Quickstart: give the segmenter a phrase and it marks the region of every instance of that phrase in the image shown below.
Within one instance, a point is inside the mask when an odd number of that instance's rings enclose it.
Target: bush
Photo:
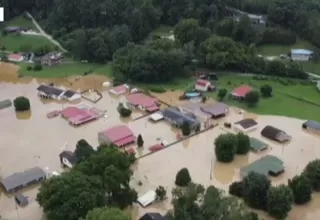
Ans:
[[[162,87],[151,87],[148,89],[152,92],[157,93],[165,93],[166,91],[166,89]]]
[[[191,178],[189,172],[187,168],[183,168],[176,174],[176,178],[175,183],[177,186],[181,186],[182,187],[186,186],[191,182]]]
[[[270,85],[266,84],[260,87],[260,92],[263,97],[271,97],[272,95],[272,87]]]
[[[219,89],[218,93],[218,97],[220,101],[221,100],[224,99],[227,93],[227,90],[225,89]]]
[[[33,69],[32,66],[28,65],[27,68],[28,71],[31,71]]]
[[[311,184],[308,178],[303,175],[299,175],[301,176],[295,176],[292,180],[288,180],[288,185],[291,189],[293,193],[294,199],[294,203],[299,205],[308,203],[311,200],[312,196],[312,189]]]
[[[275,187],[271,187],[268,192],[268,208],[267,208],[269,215],[277,219],[284,219],[286,218],[289,211],[291,210],[293,202],[293,195],[292,191],[289,187],[284,185],[282,185]]]
[[[138,147],[142,147],[144,144],[143,138],[142,138],[141,134],[139,134],[137,139],[137,143]]]
[[[312,189],[319,192],[320,190],[320,159],[316,159],[308,163],[308,164],[305,168],[303,172],[303,173],[309,180],[311,184]]]
[[[23,96],[19,96],[21,97],[17,97],[14,101],[14,106],[16,111],[25,111],[30,109],[30,104],[29,100],[25,97]]]
[[[119,103],[118,108],[117,106],[117,111],[118,111],[121,117],[130,117],[131,113],[132,115],[132,110],[130,109],[125,108],[122,103]]]
[[[215,145],[215,153],[216,157],[219,162],[223,162],[225,163],[232,162],[234,158],[235,154],[237,150],[237,139],[235,135],[230,133],[228,134],[222,134],[216,138],[214,143]]]
[[[42,69],[42,65],[40,64],[35,64],[33,68],[34,71],[41,71]]]
[[[229,194],[239,197],[242,197],[243,193],[243,187],[244,185],[242,181],[236,182],[238,181],[234,182],[229,186]]]
[[[231,128],[231,123],[225,122],[224,125],[224,127],[229,128]]]
[[[252,107],[256,105],[259,101],[260,97],[258,92],[256,91],[252,91],[248,92],[245,96],[245,101],[248,105],[248,106]]]
[[[266,210],[267,206],[267,196],[271,183],[267,176],[266,175],[253,172],[250,172],[243,180],[243,194],[242,196],[244,200],[247,205],[253,208],[258,209]]]
[[[243,155],[248,153],[250,149],[250,141],[249,136],[244,134],[240,132],[240,133],[237,134],[237,154]]]
[[[155,192],[156,192],[156,196],[158,200],[164,200],[166,197],[166,193],[167,193],[166,189],[162,186],[158,186]]]

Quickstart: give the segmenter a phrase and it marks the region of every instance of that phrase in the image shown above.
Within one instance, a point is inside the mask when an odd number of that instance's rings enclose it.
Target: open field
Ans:
[[[311,44],[311,43],[307,41],[302,39],[298,39],[296,43],[292,45],[266,45],[258,46],[257,48],[257,52],[262,55],[267,56],[277,56],[281,54],[287,54],[289,53],[291,49],[311,49],[311,50],[315,48],[315,46]]]
[[[300,62],[300,63],[305,71],[308,72],[313,73],[319,75],[320,75],[320,64],[319,60],[318,62],[309,61],[307,62]]]
[[[25,28],[32,29],[36,30],[36,29],[31,19],[26,18],[22,15],[20,16],[18,16],[13,18],[6,22],[5,23],[6,26],[17,26]]]
[[[28,64],[21,64],[21,69],[18,71],[25,76],[37,77],[42,78],[53,78],[66,77],[71,76],[82,75],[86,72],[92,72],[103,75],[108,76],[112,75],[111,74],[112,69],[110,65],[106,65],[90,63],[85,63],[76,62],[72,63],[66,63],[54,66],[43,66],[43,69],[40,71],[32,71],[34,70],[28,71],[27,68]]]
[[[41,47],[46,45],[50,47],[53,51],[55,47],[47,38],[46,38],[42,36],[32,35],[21,35],[9,34],[5,36],[0,36],[0,42],[1,46],[5,46],[6,50],[19,52],[21,48],[22,47],[26,46],[30,47],[35,48]]]

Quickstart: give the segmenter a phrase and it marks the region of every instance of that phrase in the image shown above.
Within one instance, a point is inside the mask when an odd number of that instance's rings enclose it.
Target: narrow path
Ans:
[[[47,34],[41,27],[31,14],[28,12],[26,12],[27,16],[31,19],[33,23],[36,27],[42,36],[46,38],[51,41],[51,42],[59,47],[62,51],[67,52],[67,50],[66,49],[62,47],[60,43],[54,39],[53,38],[52,36]]]

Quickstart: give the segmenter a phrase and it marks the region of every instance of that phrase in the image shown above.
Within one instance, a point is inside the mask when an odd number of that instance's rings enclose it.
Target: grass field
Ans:
[[[36,30],[36,29],[31,19],[28,19],[21,15],[22,16],[19,16],[15,17],[10,20],[6,22],[5,21],[5,26],[17,26],[25,28],[27,28],[31,29]]]
[[[292,49],[313,49],[316,47],[309,42],[301,39],[298,39],[296,43],[292,45],[266,45],[258,46],[257,48],[257,52],[262,55],[269,56],[277,56],[281,54],[287,54]]]
[[[315,74],[320,75],[320,62],[317,62],[309,61],[307,62],[300,62],[303,68],[306,72],[314,73]]]
[[[228,93],[238,86],[246,84],[250,84],[254,89],[259,90],[259,87],[264,84],[269,84],[273,87],[274,95],[272,98],[261,98],[257,106],[249,109],[246,104],[241,102],[226,98],[224,102],[232,106],[236,106],[249,111],[260,114],[278,115],[306,119],[310,119],[320,121],[320,107],[289,97],[287,94],[294,96],[294,97],[303,99],[320,105],[320,92],[317,90],[315,85],[304,85],[300,84],[284,86],[278,82],[269,80],[253,80],[252,77],[242,76],[236,76],[227,75],[223,76],[220,76],[217,85],[217,89],[224,88],[228,90]],[[170,90],[185,90],[193,88],[196,78],[191,79],[185,79],[177,80],[169,85],[161,84],[156,85]],[[209,97],[217,98],[217,92],[208,93]],[[146,84],[141,86],[147,88]]]
[[[19,72],[25,76],[30,76],[40,78],[51,78],[66,77],[76,75],[81,75],[85,73],[86,72],[92,72],[103,75],[110,76],[112,71],[111,65],[107,65],[88,63],[81,63],[75,62],[77,63],[70,63],[54,66],[48,67],[50,66],[43,66],[43,69],[40,71],[32,71],[34,70],[28,71],[27,68],[28,64],[20,64],[21,68]]]
[[[27,45],[33,47],[40,47],[46,45],[50,46],[53,50],[54,48],[54,46],[49,40],[42,36],[26,35],[16,35],[11,34],[4,36],[0,36],[0,44],[3,46],[5,46],[6,50],[13,51],[20,51],[20,48]]]

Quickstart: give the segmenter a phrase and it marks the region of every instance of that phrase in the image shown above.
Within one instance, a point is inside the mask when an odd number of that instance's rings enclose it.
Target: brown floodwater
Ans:
[[[178,129],[174,128],[164,121],[152,123],[145,117],[138,120],[133,119],[142,115],[141,111],[135,110],[130,118],[120,118],[116,108],[119,102],[124,102],[124,97],[110,96],[106,88],[102,87],[102,83],[109,80],[105,76],[93,75],[54,79],[33,79],[28,77],[18,78],[16,74],[18,68],[14,65],[0,63],[0,100],[17,97],[23,95],[29,98],[31,105],[31,112],[15,113],[13,107],[0,110],[0,144],[0,159],[1,175],[4,176],[36,166],[41,167],[49,171],[62,171],[58,155],[62,150],[74,150],[77,141],[83,138],[94,146],[98,145],[98,132],[119,124],[125,124],[137,135],[141,134],[145,144],[141,149],[134,145],[126,148],[134,148],[138,156],[148,153],[150,146],[165,141],[169,143],[175,141]],[[268,154],[277,156],[284,161],[285,171],[281,176],[271,179],[274,185],[286,183],[288,179],[301,172],[308,162],[320,156],[320,148],[316,148],[320,143],[320,137],[301,131],[302,120],[276,116],[260,116],[248,113],[239,114],[239,109],[232,108],[226,118],[212,121],[220,125],[209,131],[191,138],[180,143],[139,160],[135,166],[135,171],[131,183],[136,189],[140,195],[161,185],[167,188],[169,199],[144,209],[138,206],[133,206],[129,211],[135,220],[147,211],[165,213],[170,207],[171,191],[174,186],[174,181],[177,171],[184,167],[188,168],[194,182],[200,183],[206,186],[213,185],[224,190],[234,181],[239,179],[239,169],[244,166]],[[235,122],[244,118],[255,118],[259,124],[259,129],[248,134],[262,140],[270,145],[270,150],[256,154],[252,152],[246,156],[236,156],[234,161],[229,164],[218,163],[215,158],[213,142],[218,135],[228,132],[234,132],[223,128],[223,122]],[[85,100],[80,102],[70,103],[63,101],[45,100],[39,99],[36,93],[36,88],[41,83],[53,83],[58,86],[65,87],[78,91],[84,91],[90,89],[95,89],[101,92],[103,97],[98,103],[94,104]],[[41,209],[35,201],[37,187],[23,190],[24,194],[30,198],[31,202],[26,208],[17,208],[12,197],[5,194],[0,194],[0,213],[8,219],[13,220],[42,220],[44,217]],[[59,117],[49,119],[45,116],[50,111],[59,110],[70,105],[78,104],[90,106],[106,112],[106,116],[100,119],[76,128],[69,125],[67,121]],[[307,205],[294,207],[289,215],[289,220],[317,220],[320,213],[320,194],[314,194],[312,202]],[[266,125],[273,125],[293,136],[293,140],[288,145],[280,145],[262,138],[259,131]],[[162,94],[153,94],[160,99],[173,105],[179,105],[187,102],[178,100],[183,91],[172,91]],[[258,212],[267,219],[272,219],[264,213]],[[137,184],[141,181],[142,185]]]

